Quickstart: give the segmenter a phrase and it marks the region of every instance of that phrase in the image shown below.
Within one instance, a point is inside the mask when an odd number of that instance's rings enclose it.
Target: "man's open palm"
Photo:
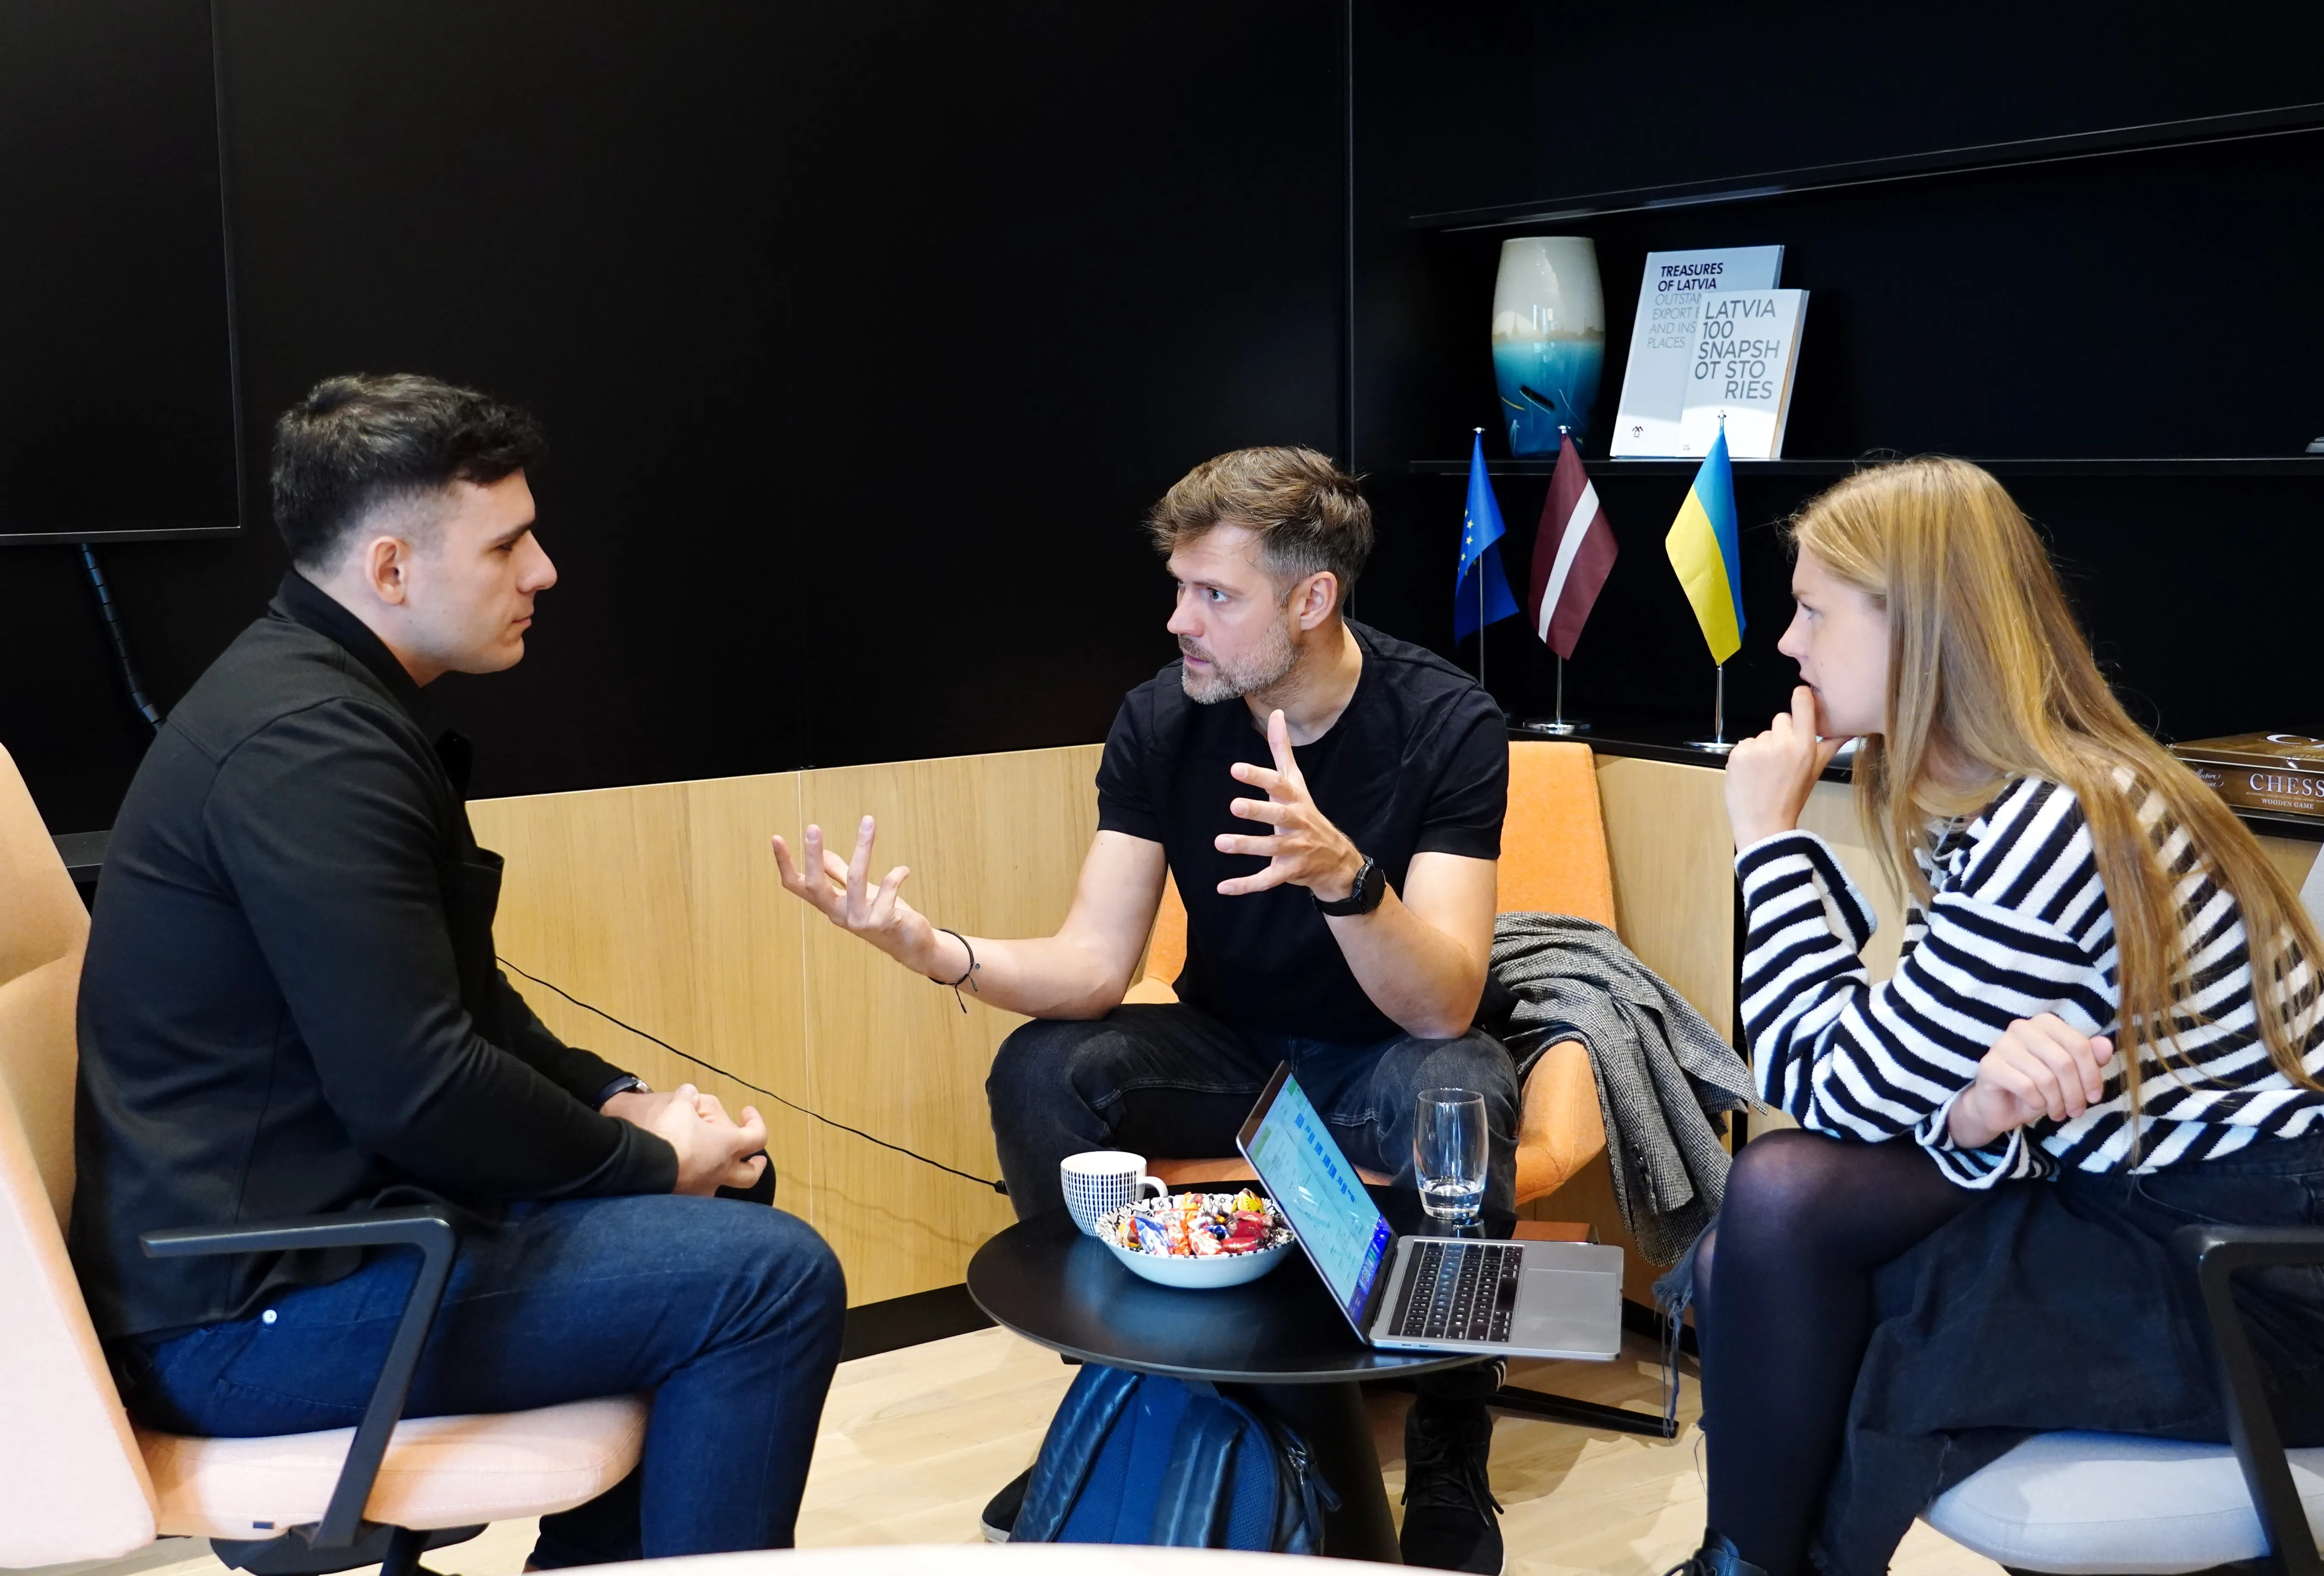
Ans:
[[[1222,895],[1236,896],[1262,891],[1286,883],[1307,887],[1325,901],[1340,901],[1350,896],[1363,857],[1315,806],[1294,757],[1284,712],[1271,712],[1266,732],[1276,769],[1238,762],[1231,770],[1236,779],[1264,790],[1267,800],[1238,798],[1230,806],[1235,816],[1272,826],[1272,835],[1220,834],[1214,843],[1219,852],[1267,858],[1268,867],[1251,875],[1222,880],[1216,889]]]
[[[807,826],[801,857],[795,862],[785,839],[778,834],[770,840],[783,886],[839,926],[915,969],[922,969],[934,947],[936,933],[927,918],[900,898],[899,889],[910,873],[908,866],[897,866],[875,885],[869,875],[876,829],[872,816],[862,816],[853,859],[846,862],[825,847],[820,826]]]

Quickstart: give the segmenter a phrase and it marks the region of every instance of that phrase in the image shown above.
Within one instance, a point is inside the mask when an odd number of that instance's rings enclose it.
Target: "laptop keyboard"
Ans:
[[[1512,1244],[1430,1240],[1416,1247],[1414,1266],[1406,1279],[1392,1332],[1397,1336],[1489,1341],[1509,1341],[1522,1265],[1522,1246]]]

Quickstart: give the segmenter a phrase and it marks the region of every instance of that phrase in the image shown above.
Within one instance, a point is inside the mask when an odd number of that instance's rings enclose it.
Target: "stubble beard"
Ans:
[[[1182,669],[1182,687],[1189,699],[1200,705],[1211,705],[1268,690],[1284,680],[1296,664],[1298,653],[1291,640],[1286,620],[1271,623],[1266,641],[1259,650],[1231,663],[1209,657],[1213,666],[1211,675],[1200,678],[1190,669]],[[1181,640],[1182,653],[1189,643]]]

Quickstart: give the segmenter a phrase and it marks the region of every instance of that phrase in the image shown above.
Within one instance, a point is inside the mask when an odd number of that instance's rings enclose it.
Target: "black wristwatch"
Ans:
[[[601,1112],[604,1104],[620,1093],[630,1092],[650,1093],[651,1090],[643,1080],[632,1074],[623,1074],[608,1084],[600,1093],[595,1102],[595,1108]]]
[[[1385,871],[1375,859],[1366,856],[1357,873],[1350,896],[1339,901],[1324,901],[1318,897],[1314,899],[1317,910],[1327,917],[1345,917],[1369,914],[1379,906],[1386,894]]]

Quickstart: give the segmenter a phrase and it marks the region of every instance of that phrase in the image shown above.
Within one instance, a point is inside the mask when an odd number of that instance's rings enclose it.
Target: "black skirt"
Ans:
[[[2170,1234],[2185,1224],[2324,1225],[2324,1136],[2261,1140],[2234,1157],[2145,1175],[2072,1173],[2044,1181],[2006,1184],[1874,1275],[1874,1326],[1855,1388],[1839,1468],[1829,1488],[1812,1558],[1827,1576],[1877,1576],[1915,1517],[1937,1496],[2035,1433],[2080,1429],[2224,1442],[2227,1419],[2192,1266],[2168,1247]],[[2324,1443],[2324,1270],[2284,1267],[2237,1277],[2237,1294],[2288,1444]]]

